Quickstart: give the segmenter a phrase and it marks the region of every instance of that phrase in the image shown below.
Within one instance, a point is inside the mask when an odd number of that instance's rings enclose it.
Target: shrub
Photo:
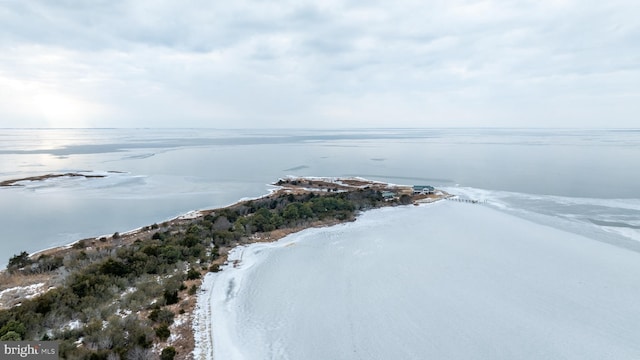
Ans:
[[[336,212],[335,218],[338,220],[344,220],[348,218],[348,215],[344,212],[338,212],[337,214]]]
[[[31,259],[29,258],[29,254],[25,251],[21,252],[21,253],[10,258],[8,263],[7,268],[11,272],[18,269],[22,268],[30,264],[31,264]]]
[[[408,194],[403,194],[399,199],[401,204],[406,205],[410,204],[412,203],[412,199],[411,196],[407,195]]]
[[[82,240],[75,242],[72,246],[73,249],[82,249],[86,247],[87,246],[85,240]]]
[[[170,331],[167,324],[163,324],[161,325],[155,329],[155,333],[158,338],[164,341],[168,339],[170,335]]]
[[[183,257],[182,253],[179,248],[178,248],[174,246],[170,245],[162,248],[161,255],[162,258],[169,264],[173,264],[182,259]]]
[[[173,360],[177,352],[176,351],[174,347],[170,346],[165,348],[164,348],[161,353],[160,358],[162,360]]]
[[[3,339],[6,336],[15,337],[15,336],[19,337],[18,341],[24,337],[26,333],[26,326],[21,322],[14,320],[9,320],[5,325],[0,328],[0,335]]]
[[[109,258],[105,262],[101,264],[100,269],[101,272],[106,275],[111,275],[121,277],[127,275],[130,269],[127,265],[120,261],[114,260],[113,258]]]
[[[197,288],[195,284],[193,285],[189,288],[188,294],[190,295],[192,295],[196,294],[197,290]]]
[[[14,331],[8,331],[7,333],[0,337],[0,341],[20,341],[22,340],[21,335]]]
[[[165,302],[166,305],[170,305],[178,303],[179,299],[177,290],[173,291],[165,290],[164,294],[163,295]]]
[[[200,239],[199,239],[198,235],[197,235],[193,233],[187,233],[183,239],[180,243],[182,245],[186,247],[192,247],[200,243]]]
[[[201,276],[200,272],[195,269],[193,267],[189,269],[187,273],[187,278],[188,280],[192,280],[199,279]]]
[[[149,319],[153,321],[154,322],[168,324],[172,324],[174,320],[174,314],[172,311],[165,309],[153,309],[149,315]]]
[[[30,268],[24,270],[30,273],[45,272],[49,272],[54,270],[62,266],[63,266],[63,258],[59,256],[54,257],[49,255],[44,254],[39,256],[37,260],[31,264]]]
[[[151,359],[153,358],[153,354],[151,350],[143,347],[137,346],[132,346],[126,353],[123,359],[128,360],[144,360]],[[113,357],[116,359],[121,359],[118,357]]]

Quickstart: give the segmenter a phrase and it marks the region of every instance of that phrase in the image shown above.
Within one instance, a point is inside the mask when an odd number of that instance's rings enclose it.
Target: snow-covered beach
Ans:
[[[239,260],[237,265],[228,265],[222,272],[207,275],[199,297],[194,326],[196,330],[196,359],[531,359],[630,359],[640,357],[640,303],[636,300],[640,295],[640,254],[628,249],[519,218],[483,205],[441,201],[434,204],[372,210],[361,215],[356,222],[318,229],[309,229],[269,244],[259,243],[235,249],[229,260]]]

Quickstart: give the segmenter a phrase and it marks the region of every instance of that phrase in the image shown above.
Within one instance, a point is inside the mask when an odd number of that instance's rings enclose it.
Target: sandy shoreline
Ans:
[[[288,192],[301,193],[314,190],[300,186],[291,187],[274,184],[266,184],[271,187],[266,194],[254,197],[248,197],[242,198],[232,203],[217,208],[207,209],[191,210],[185,213],[156,223],[157,224],[173,224],[187,220],[192,220],[200,218],[219,210],[232,207],[247,201],[258,200],[268,198],[273,196],[277,196],[279,192]],[[409,188],[409,185],[400,185],[370,180],[359,177],[338,178],[320,177],[296,177],[292,176],[288,179],[300,179],[313,181],[326,184],[327,187],[333,187],[343,190],[347,190],[355,188],[359,188],[371,185],[383,188],[393,187],[400,188]],[[29,255],[33,258],[44,254],[52,255],[72,248],[74,244],[84,241],[88,241],[93,242],[102,238],[112,238],[114,234],[103,234],[98,236],[79,239],[64,245],[55,246],[35,251]],[[133,237],[136,238],[145,232],[149,230],[152,225],[146,225],[119,233],[120,237],[127,238]],[[53,177],[66,176],[69,174],[49,174],[46,175],[7,181],[14,182],[36,178],[40,180]],[[417,196],[415,202],[418,203],[426,203],[439,200],[440,198],[436,196]],[[326,225],[315,225],[311,227],[335,225],[330,223]],[[96,175],[92,177],[105,177],[102,175]],[[79,173],[77,176],[86,176]],[[302,228],[294,231],[295,232],[302,230]],[[445,193],[445,197],[450,195]],[[284,236],[288,234],[278,237],[278,239]]]

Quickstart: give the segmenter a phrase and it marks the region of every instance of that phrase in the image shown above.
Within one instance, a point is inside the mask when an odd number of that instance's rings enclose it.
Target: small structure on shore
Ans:
[[[436,191],[435,190],[433,186],[425,185],[414,185],[413,188],[413,193],[414,195],[419,194],[424,195],[428,194],[432,194]]]
[[[384,200],[387,201],[391,201],[397,198],[397,196],[394,192],[388,191],[384,191],[381,193]]]

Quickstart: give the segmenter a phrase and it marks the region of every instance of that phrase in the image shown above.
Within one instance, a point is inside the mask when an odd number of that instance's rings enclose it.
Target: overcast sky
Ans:
[[[143,0],[120,1],[26,0],[0,0],[0,127],[217,127],[221,128],[336,127],[640,127],[640,0],[591,0],[472,1],[456,0],[336,1],[195,0],[175,1]]]

